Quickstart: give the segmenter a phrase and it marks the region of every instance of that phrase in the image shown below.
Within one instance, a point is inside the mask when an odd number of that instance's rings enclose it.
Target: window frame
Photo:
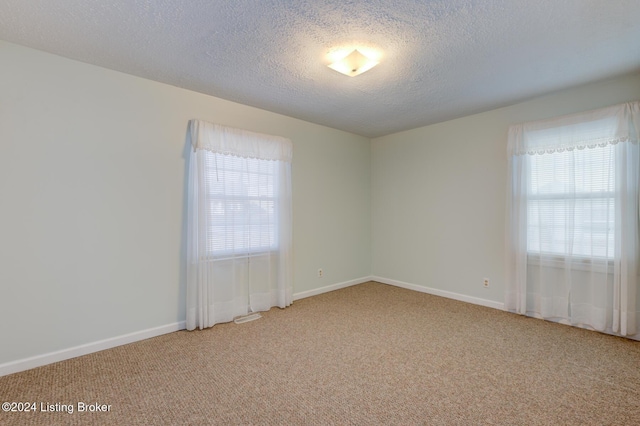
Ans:
[[[274,161],[255,158],[245,158],[213,152],[207,152],[212,158],[204,161],[208,163],[205,172],[209,178],[219,179],[226,172],[233,172],[240,173],[243,177],[249,175],[260,175],[271,177],[274,181],[272,185],[272,194],[267,196],[261,195],[240,195],[215,192],[211,186],[207,194],[207,199],[210,205],[206,208],[210,215],[213,208],[215,201],[224,204],[235,201],[241,203],[246,207],[250,207],[252,201],[269,201],[273,203],[272,217],[276,218],[280,194],[278,194],[277,176],[278,170]],[[215,233],[213,229],[220,225],[210,224],[207,231],[207,243],[206,258],[211,261],[220,261],[278,254],[280,248],[277,223],[274,218],[273,226],[269,229],[272,235],[269,239],[274,242],[268,246],[251,247],[246,244],[240,248],[210,249],[209,238],[213,238]],[[270,167],[270,172],[241,170],[233,167],[225,166],[224,159],[227,157],[234,158],[240,161],[252,161],[273,163],[273,167]],[[223,159],[222,165],[218,164],[219,157]],[[246,193],[252,192],[247,185]]]
[[[559,192],[540,193],[540,192],[533,193],[531,185],[534,169],[531,162],[533,161],[532,157],[536,155],[555,155],[568,152],[566,151],[537,154],[527,158],[528,165],[527,169],[529,185],[526,195],[527,207],[527,218],[526,220],[527,234],[530,230],[529,209],[531,201],[552,201],[556,200],[560,201],[575,200],[607,200],[607,204],[612,203],[614,211],[613,220],[609,226],[615,227],[615,201],[616,197],[615,182],[612,182],[612,190],[601,191]],[[595,263],[594,260],[601,260],[613,265],[613,260],[615,257],[615,244],[612,248],[606,241],[608,255],[600,255],[594,254],[589,255],[579,254],[570,254],[565,252],[549,251],[543,251],[540,246],[537,251],[531,251],[530,238],[527,236],[527,259],[535,264],[544,264],[548,266],[559,266],[567,261],[567,258],[571,258],[578,265],[583,264],[585,265]],[[611,154],[613,159],[613,179],[615,179],[616,155],[615,147],[608,145],[612,150]],[[590,148],[586,147],[583,152],[587,152],[596,147]],[[607,235],[615,231],[608,228]],[[543,255],[546,260],[540,260]],[[593,253],[593,244],[591,247]]]

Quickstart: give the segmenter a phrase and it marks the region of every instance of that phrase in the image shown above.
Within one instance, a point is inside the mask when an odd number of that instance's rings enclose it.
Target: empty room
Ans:
[[[0,8],[0,425],[174,425],[178,424],[407,425],[640,425],[640,2],[633,0],[462,0],[248,1],[2,0]]]

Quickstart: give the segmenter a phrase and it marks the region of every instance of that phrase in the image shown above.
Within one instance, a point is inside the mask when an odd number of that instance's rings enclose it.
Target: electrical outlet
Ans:
[[[320,269],[318,269],[318,278],[322,278],[323,276],[323,271],[320,267]]]
[[[488,278],[484,278],[483,282],[483,286],[486,288],[490,287],[489,286],[489,280]]]

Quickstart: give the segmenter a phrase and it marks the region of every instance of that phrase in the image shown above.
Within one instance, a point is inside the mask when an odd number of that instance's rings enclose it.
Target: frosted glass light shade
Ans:
[[[351,53],[340,60],[328,65],[331,68],[341,73],[351,77],[356,76],[374,67],[378,62],[367,57],[356,49],[351,52]]]

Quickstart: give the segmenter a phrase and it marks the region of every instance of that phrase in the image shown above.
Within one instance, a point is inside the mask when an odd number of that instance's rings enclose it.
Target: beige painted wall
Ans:
[[[0,41],[0,300],[0,364],[183,321],[185,315],[184,254],[185,200],[185,137],[188,119],[194,118],[290,138],[294,145],[293,182],[295,292],[299,293],[370,275],[370,141],[366,138],[208,96],[78,62]],[[324,268],[325,277],[317,279],[317,269]]]
[[[506,181],[507,165],[507,131],[510,124],[547,118],[640,99],[640,73],[616,79],[567,90],[508,107],[383,137],[372,140],[372,272],[374,276],[479,299],[502,303],[504,298]],[[485,277],[490,278],[490,287],[486,290],[481,283]]]

